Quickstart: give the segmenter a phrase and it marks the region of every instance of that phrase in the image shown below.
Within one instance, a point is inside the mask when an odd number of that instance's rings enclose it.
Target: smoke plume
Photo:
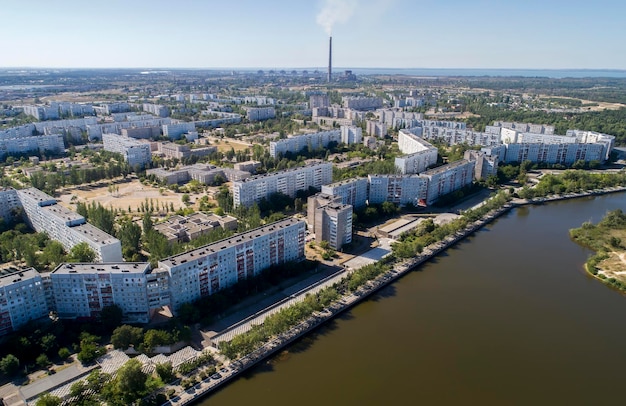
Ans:
[[[356,9],[358,0],[324,0],[323,6],[321,10],[318,14],[316,20],[319,25],[321,25],[329,36],[331,35],[333,26],[337,23],[344,23],[350,19]]]

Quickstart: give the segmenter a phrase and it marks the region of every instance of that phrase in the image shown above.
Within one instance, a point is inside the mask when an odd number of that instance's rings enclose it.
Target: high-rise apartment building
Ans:
[[[319,190],[324,185],[331,183],[332,179],[332,163],[314,163],[303,167],[298,167],[276,172],[252,176],[246,179],[233,182],[233,199],[235,208],[241,205],[248,207],[264,198],[268,198],[272,193],[282,193],[293,198],[298,191],[305,191],[312,187]]]

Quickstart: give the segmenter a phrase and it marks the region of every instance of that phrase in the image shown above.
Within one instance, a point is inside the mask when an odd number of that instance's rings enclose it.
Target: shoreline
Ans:
[[[512,209],[528,205],[537,205],[549,202],[616,193],[626,192],[626,187],[613,187],[583,192],[548,196],[544,198],[524,199],[518,199],[507,203],[500,208],[488,213],[478,220],[471,223],[464,229],[424,248],[422,252],[414,258],[396,263],[391,270],[367,282],[354,292],[339,299],[321,312],[317,312],[284,333],[267,342],[251,353],[236,360],[232,360],[230,365],[237,365],[235,370],[230,369],[228,374],[216,381],[206,380],[196,385],[192,393],[185,391],[177,396],[178,400],[169,400],[163,405],[191,405],[197,403],[232,380],[286,347],[298,339],[366,299],[383,288],[394,282],[432,258],[484,227]],[[183,394],[191,395],[190,397],[180,398]]]

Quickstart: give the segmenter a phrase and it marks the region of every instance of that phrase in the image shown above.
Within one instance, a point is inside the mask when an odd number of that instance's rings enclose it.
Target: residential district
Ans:
[[[31,229],[59,242],[67,253],[81,243],[93,252],[93,262],[63,262],[48,270],[35,269],[18,260],[6,261],[0,272],[0,335],[9,335],[37,320],[98,320],[106,308],[117,305],[125,323],[148,324],[166,308],[175,318],[182,306],[207,297],[279,265],[304,261],[309,241],[324,242],[330,250],[341,251],[352,244],[363,209],[388,204],[417,213],[427,213],[436,203],[476,184],[496,187],[500,166],[529,164],[544,168],[599,167],[613,160],[616,136],[586,129],[568,129],[559,135],[554,125],[494,120],[479,131],[439,107],[452,95],[428,87],[356,86],[358,79],[350,72],[336,78],[332,88],[302,80],[281,85],[282,93],[263,85],[294,74],[274,71],[250,74],[256,85],[233,95],[232,87],[205,87],[205,92],[158,93],[165,88],[141,81],[132,92],[116,94],[116,101],[71,102],[72,93],[4,93],[4,118],[0,133],[0,157],[5,163],[0,202],[0,216],[6,225],[22,220]],[[95,225],[78,208],[74,191],[105,178],[110,194],[115,195],[123,180],[142,178],[133,188],[157,185],[161,194],[186,192],[196,197],[195,203],[168,208],[167,202],[141,213],[128,205],[127,215],[138,225],[145,212],[168,244],[183,244],[218,231],[226,237],[164,257],[151,256],[148,248],[129,257],[121,240]],[[121,173],[88,181],[84,177],[95,163],[73,158],[85,150],[98,155],[103,149],[125,166]],[[277,195],[291,201],[290,216],[270,217],[252,227],[243,227],[236,213],[266,207]],[[389,164],[373,166],[382,173],[355,171],[370,161]],[[49,179],[62,175],[64,181],[51,189]],[[200,185],[202,193],[187,192],[186,186]],[[401,224],[404,232],[417,226],[408,221]],[[63,193],[74,197],[69,201],[59,198]],[[288,126],[276,131],[275,123]],[[22,401],[35,402],[36,395]]]

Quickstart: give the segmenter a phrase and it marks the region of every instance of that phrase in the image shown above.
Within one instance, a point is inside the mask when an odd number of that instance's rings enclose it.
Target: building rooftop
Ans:
[[[244,183],[260,179],[283,175],[283,174],[297,171],[308,168],[312,168],[320,166],[329,166],[333,167],[331,163],[323,162],[316,162],[314,163],[307,163],[305,166],[286,169],[281,171],[265,173],[264,174],[254,175],[248,178],[244,179],[234,182],[235,183],[239,182]]]
[[[332,183],[328,185],[324,185],[324,187],[331,188],[337,187],[349,184],[360,181],[366,181],[366,178],[350,178],[352,179],[347,179]]]
[[[92,225],[88,223],[85,223],[80,225],[72,227],[69,230],[79,233],[85,238],[90,240],[90,241],[104,246],[110,244],[118,242],[119,240],[103,231]]]
[[[65,207],[57,204],[46,206],[40,209],[45,212],[47,216],[51,216],[56,217],[62,221],[66,224],[70,223],[73,224],[81,224],[86,222],[85,218],[81,215]]]
[[[30,268],[21,269],[11,266],[6,268],[0,269],[0,288],[9,286],[14,283],[29,279],[34,278],[41,275],[34,269]]]
[[[436,168],[431,169],[422,173],[421,175],[425,175],[427,176],[439,174],[447,171],[451,169],[459,167],[467,164],[471,162],[464,159],[462,159]]]
[[[145,274],[150,272],[150,264],[146,262],[121,262],[119,263],[65,263],[58,266],[51,274],[73,274],[80,273],[84,274],[103,273],[121,274],[128,273],[138,273]]]
[[[305,223],[303,221],[292,218],[288,218],[283,220],[248,231],[201,247],[190,251],[169,257],[159,262],[159,266],[163,266],[172,267],[210,254],[219,252],[224,249],[245,241],[251,241],[262,236],[267,235],[277,230],[283,229],[301,222],[304,227]]]
[[[22,189],[17,192],[24,196],[26,196],[41,203],[42,202],[52,202],[56,203],[56,200],[51,196],[35,188],[31,187],[31,188]]]

